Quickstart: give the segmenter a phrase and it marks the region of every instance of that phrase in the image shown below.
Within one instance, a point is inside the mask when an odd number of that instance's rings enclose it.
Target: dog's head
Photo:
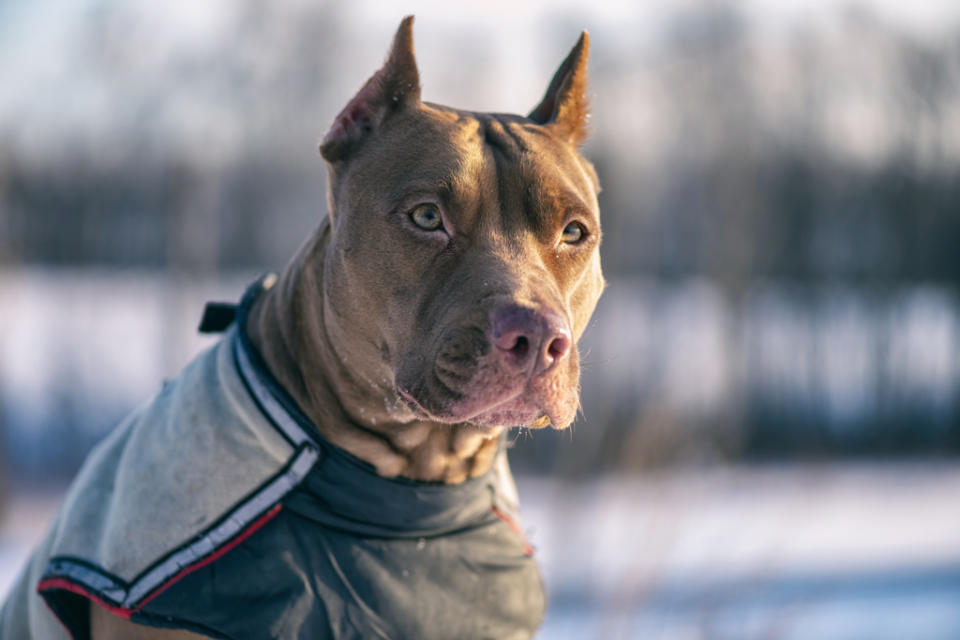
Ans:
[[[592,165],[577,152],[587,130],[586,84],[587,36],[584,32],[553,78],[541,103],[527,116],[467,112],[421,101],[419,77],[413,53],[411,16],[402,21],[386,62],[339,114],[319,148],[329,165],[331,232],[324,265],[325,325],[331,342],[353,377],[383,391],[387,413],[400,420],[417,418],[450,423],[468,422],[480,426],[569,426],[579,406],[579,359],[576,347],[604,286],[599,257],[600,233],[597,178]]]

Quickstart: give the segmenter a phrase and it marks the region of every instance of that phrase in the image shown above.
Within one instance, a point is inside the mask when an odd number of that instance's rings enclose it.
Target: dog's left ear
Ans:
[[[555,73],[543,99],[529,114],[528,118],[540,124],[547,125],[559,135],[575,145],[579,145],[586,139],[589,108],[586,92],[587,88],[587,62],[589,51],[589,35],[583,30],[578,41]]]
[[[419,104],[420,100],[419,74],[414,56],[412,30],[413,16],[405,16],[398,29],[386,61],[381,69],[374,74],[344,108],[337,117],[320,145],[320,152],[325,159],[332,163],[345,157],[353,147],[359,144],[393,112]]]

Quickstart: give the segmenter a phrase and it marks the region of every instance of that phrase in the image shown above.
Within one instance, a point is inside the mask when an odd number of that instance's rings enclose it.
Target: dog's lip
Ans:
[[[495,414],[498,409],[513,402],[523,395],[525,390],[521,389],[507,397],[493,404],[482,407],[465,416],[459,416],[452,422],[469,422],[479,416]],[[412,394],[407,389],[398,386],[397,391],[399,396],[408,402],[411,407],[428,419],[439,422],[448,423],[452,421],[448,418],[443,418],[435,415],[420,404]],[[539,409],[537,417],[535,421],[548,414],[543,409]],[[502,425],[476,425],[479,426],[504,426]]]
[[[497,420],[496,424],[507,426],[526,427],[533,427],[546,416],[544,410],[536,407],[530,407],[527,409],[517,409],[505,408],[503,403],[492,409],[478,414],[473,418],[484,417],[488,420],[480,423],[484,425],[489,424],[495,424],[491,421]]]
[[[489,405],[483,407],[473,412],[468,416],[464,417],[461,421],[469,421],[479,416],[488,414],[495,413],[497,409],[514,401],[523,394],[524,390],[520,389],[508,397]]]
[[[420,411],[429,416],[429,412],[417,401],[409,391],[402,387],[398,386],[397,389],[398,395],[412,405],[416,409]]]
[[[397,392],[400,397],[405,400],[414,411],[420,413],[424,417],[430,420],[438,422],[448,422],[433,414],[420,404],[408,390],[402,387],[397,387]]]

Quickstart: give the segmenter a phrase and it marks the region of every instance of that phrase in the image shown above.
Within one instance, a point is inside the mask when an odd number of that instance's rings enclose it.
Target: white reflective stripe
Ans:
[[[117,603],[122,602],[126,596],[126,589],[122,584],[110,577],[90,567],[73,561],[67,558],[53,558],[42,580],[52,576],[68,578],[72,581],[88,587],[97,595],[101,595]]]
[[[272,394],[259,378],[239,337],[234,336],[234,346],[240,373],[270,419],[300,450],[289,464],[288,469],[246,500],[235,507],[220,523],[201,538],[175,553],[131,584],[127,590],[122,584],[90,567],[65,559],[53,559],[45,576],[68,578],[126,607],[132,608],[140,600],[179,572],[208,556],[247,528],[301,482],[319,458],[316,444]]]
[[[254,368],[239,336],[234,336],[234,346],[239,366],[240,373],[264,410],[281,431],[297,446],[306,443],[315,444],[312,439],[300,426],[296,421],[282,406],[260,380]]]
[[[123,601],[123,606],[133,608],[138,601],[182,570],[194,564],[215,551],[241,532],[300,483],[310,470],[319,457],[318,451],[310,446],[305,446],[297,455],[286,472],[276,478],[247,500],[239,505],[217,526],[195,542],[175,553],[133,583],[126,597]]]

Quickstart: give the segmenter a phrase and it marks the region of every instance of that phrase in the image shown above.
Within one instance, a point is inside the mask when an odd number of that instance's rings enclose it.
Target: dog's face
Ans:
[[[349,352],[339,354],[350,374],[384,391],[386,412],[400,421],[415,418],[490,426],[568,426],[578,408],[579,358],[574,344],[585,328],[603,288],[599,254],[600,234],[597,175],[576,149],[584,133],[586,40],[582,38],[557,74],[544,100],[529,117],[472,113],[420,102],[408,18],[401,26],[388,61],[339,116],[320,149],[330,164],[331,235],[324,268],[325,323],[333,345],[350,345]]]

